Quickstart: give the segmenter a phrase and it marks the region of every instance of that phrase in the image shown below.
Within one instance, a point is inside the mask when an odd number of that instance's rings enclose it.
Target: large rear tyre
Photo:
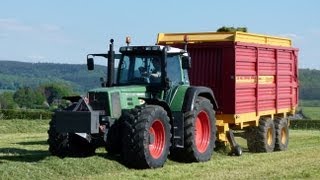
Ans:
[[[276,138],[274,121],[270,118],[261,118],[259,122],[259,126],[257,128],[253,127],[247,129],[247,142],[248,148],[250,152],[273,152],[275,147],[275,136]]]
[[[138,107],[132,110],[128,113],[124,115],[126,120],[123,127],[122,152],[122,156],[125,164],[129,167],[140,169],[147,168],[155,168],[162,167],[167,159],[169,152],[169,148],[171,145],[170,141],[171,137],[170,129],[171,127],[169,123],[170,121],[166,111],[162,107],[155,105],[147,105],[142,107]]]
[[[49,125],[50,126],[48,132],[48,139],[47,141],[49,145],[49,152],[53,155],[62,158],[69,156],[70,157],[85,157],[89,156],[94,155],[95,151],[95,147],[86,140],[79,136],[73,133],[58,133],[56,130],[56,122],[55,117],[54,115]]]
[[[288,122],[286,118],[275,118],[275,122],[274,120],[276,133],[275,150],[278,151],[282,151],[287,150],[289,141],[289,133]]]
[[[198,97],[195,102],[193,110],[185,113],[184,134],[184,149],[172,149],[172,158],[177,160],[189,162],[202,162],[210,160],[213,153],[215,147],[216,135],[216,131],[215,116],[213,106],[210,101],[206,98],[202,97]]]

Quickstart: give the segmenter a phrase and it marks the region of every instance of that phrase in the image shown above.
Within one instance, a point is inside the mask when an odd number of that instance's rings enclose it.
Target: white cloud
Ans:
[[[28,56],[29,59],[36,60],[41,60],[45,59],[45,57],[40,55],[32,55]]]
[[[21,32],[32,31],[33,29],[33,27],[24,24],[15,19],[11,18],[3,18],[5,19],[0,19],[0,30],[7,31],[16,31]]]
[[[26,37],[27,39],[31,38],[35,40],[46,41],[60,44],[64,44],[72,42],[66,35],[63,31],[62,27],[61,27],[57,25],[48,23],[38,24],[30,24],[25,23],[13,18],[0,18],[0,38],[8,37],[12,35],[16,36],[19,35],[19,37]]]
[[[303,37],[297,34],[293,33],[286,33],[284,34],[280,34],[279,36],[293,39],[303,39]]]
[[[50,24],[42,24],[41,26],[40,24],[40,29],[44,31],[53,32],[58,32],[62,30],[62,28],[56,25]]]

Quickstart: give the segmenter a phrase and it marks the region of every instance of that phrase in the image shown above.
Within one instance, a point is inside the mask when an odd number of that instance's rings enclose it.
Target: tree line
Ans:
[[[5,90],[16,90],[20,88],[27,87],[34,87],[39,86],[47,83],[54,82],[71,85],[76,92],[84,93],[88,90],[99,85],[99,78],[106,75],[106,66],[96,65],[94,71],[87,71],[86,65],[63,64],[47,63],[31,63],[11,61],[0,61],[0,89]]]
[[[300,69],[299,72],[299,78],[300,84],[299,82],[300,94],[300,99],[311,100],[320,100],[320,70],[310,69]]]
[[[63,96],[75,95],[76,94],[73,90],[71,86],[65,84],[55,83],[48,83],[35,87],[22,87],[14,92],[4,92],[0,94],[0,109],[16,109],[20,108],[27,109],[54,109],[61,105],[65,105],[65,101],[61,100]]]

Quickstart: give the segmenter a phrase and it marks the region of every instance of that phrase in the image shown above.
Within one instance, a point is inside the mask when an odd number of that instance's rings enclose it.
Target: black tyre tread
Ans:
[[[152,168],[162,167],[167,158],[171,144],[170,140],[171,138],[171,131],[170,120],[168,116],[166,111],[160,106],[154,105],[147,105],[143,106],[139,106],[133,109],[128,113],[124,115],[126,120],[123,124],[122,149],[122,157],[124,162],[128,167],[137,169]],[[156,160],[152,158],[149,153],[148,146],[149,139],[148,141],[149,126],[147,125],[150,121],[154,120],[153,117],[161,119],[164,124],[166,133],[166,146],[162,156]]]
[[[171,158],[175,160],[186,162],[202,162],[210,160],[213,153],[215,147],[216,135],[215,115],[214,114],[213,106],[210,101],[206,98],[202,97],[198,97],[194,105],[194,110],[192,111],[186,112],[184,115],[185,119],[184,128],[184,147],[183,149],[177,148],[171,150]],[[211,124],[211,130],[212,128],[211,136],[211,140],[208,149],[205,153],[199,153],[195,146],[194,135],[195,117],[196,119],[197,114],[204,106],[207,110],[208,115],[212,118]]]
[[[121,152],[122,145],[121,141],[122,137],[122,133],[123,119],[121,118],[117,120],[116,120],[112,126],[110,128],[108,132],[107,139],[105,147],[107,152],[110,154],[120,154]]]
[[[246,130],[246,134],[247,144],[248,150],[251,152],[257,152],[256,140],[257,132],[257,127],[248,127]]]
[[[60,133],[56,132],[56,124],[55,115],[53,115],[53,117],[49,124],[48,137],[49,151],[51,154],[62,158],[67,157],[85,157],[89,156],[94,155],[95,151],[95,147],[78,136],[74,134],[68,133]]]
[[[276,151],[283,151],[287,150],[289,141],[289,131],[288,122],[286,118],[284,118],[277,117],[274,122],[275,124],[276,135],[275,148]],[[281,136],[281,132],[282,128],[285,128],[287,133],[287,139],[285,143],[283,144],[281,141],[282,137]]]
[[[250,152],[271,152],[274,150],[275,144],[275,128],[273,120],[264,117],[260,119],[258,127],[253,127],[247,128],[246,134],[247,136],[247,142],[248,148]],[[272,145],[268,145],[267,140],[267,133],[269,128],[270,128],[274,129],[272,131],[273,140],[271,144]]]

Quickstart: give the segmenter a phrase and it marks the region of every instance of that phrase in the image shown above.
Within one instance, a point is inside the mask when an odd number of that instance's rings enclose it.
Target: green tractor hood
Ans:
[[[138,98],[142,97],[142,98],[146,97],[146,88],[147,87],[143,86],[131,85],[133,86],[124,86],[98,88],[90,90],[88,93],[89,99],[89,103],[91,106],[93,110],[104,110],[108,116],[112,117],[113,118],[118,118],[120,117],[122,112],[120,111],[127,109],[131,109],[138,105],[140,105],[144,103],[145,102],[141,99]]]

